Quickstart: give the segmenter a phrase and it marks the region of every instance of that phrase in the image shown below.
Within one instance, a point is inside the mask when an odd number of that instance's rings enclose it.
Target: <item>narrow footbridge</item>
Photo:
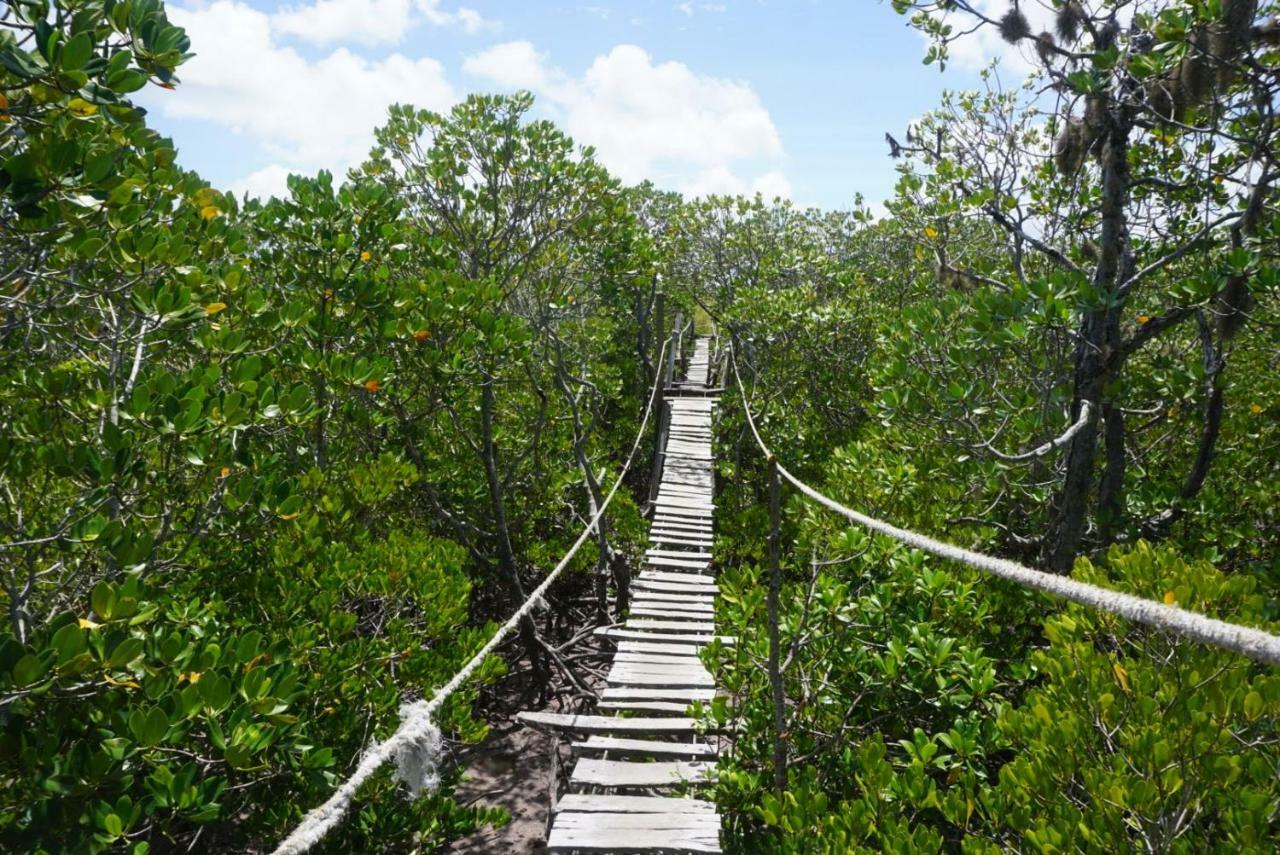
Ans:
[[[709,643],[735,644],[735,639],[716,635],[714,616],[718,589],[713,571],[714,480],[712,434],[719,393],[732,379],[748,429],[769,469],[771,508],[769,668],[774,691],[775,773],[785,782],[786,707],[778,658],[777,601],[779,590],[779,497],[782,486],[856,525],[943,560],[1171,634],[1229,650],[1260,663],[1280,667],[1280,637],[1264,629],[1227,622],[1162,601],[1050,573],[933,538],[851,509],[794,476],[771,451],[761,435],[732,344],[723,350],[724,366],[712,386],[710,339],[696,338],[684,379],[665,382],[682,344],[679,330],[663,348],[669,370],[658,373],[633,446],[613,486],[569,551],[481,649],[431,698],[406,703],[394,733],[364,750],[352,772],[324,803],[312,809],[275,850],[275,855],[299,855],[317,844],[348,815],[361,785],[384,765],[392,764],[413,795],[434,785],[442,738],[433,718],[447,698],[469,680],[532,611],[599,524],[637,454],[652,414],[662,417],[649,544],[624,623],[595,630],[617,646],[592,714],[520,713],[523,723],[568,736],[577,757],[566,790],[555,806],[547,848],[553,853],[720,853],[721,818],[710,795],[722,738],[688,715],[689,705],[716,697],[715,682],[698,657]],[[1074,423],[1062,435],[1021,457],[1042,456],[1063,447],[1092,417],[1093,409],[1085,401]]]
[[[594,716],[526,712],[518,716],[523,723],[570,734],[577,758],[566,793],[557,802],[547,848],[552,852],[677,852],[720,853],[720,817],[713,803],[695,797],[714,775],[718,738],[705,734],[685,712],[693,701],[710,701],[716,693],[713,678],[698,658],[699,650],[714,639],[714,604],[718,589],[712,574],[713,494],[712,425],[717,400],[709,394],[710,340],[698,338],[684,380],[669,390],[670,419],[645,566],[633,583],[633,597],[626,622],[596,631],[616,642],[616,652]]]

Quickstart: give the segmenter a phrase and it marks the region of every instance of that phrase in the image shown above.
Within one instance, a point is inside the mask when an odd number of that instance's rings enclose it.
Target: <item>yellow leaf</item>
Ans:
[[[81,618],[78,622],[80,628],[85,629],[95,629],[101,625],[87,618]]]
[[[926,238],[931,239],[936,238],[939,234],[937,230],[932,227],[926,227],[924,231]]]
[[[200,209],[200,217],[206,220],[211,220],[220,215],[220,211],[215,205],[207,205]]]
[[[201,672],[187,672],[181,675],[179,679],[185,679],[192,684],[198,683],[202,676]]]
[[[123,686],[133,688],[140,688],[140,684],[132,680],[119,681],[115,679],[109,674],[104,674],[104,678],[109,684],[117,686]]]
[[[1176,604],[1176,596],[1174,590],[1167,590],[1164,595],[1163,599],[1165,604],[1171,606]]]
[[[1139,325],[1143,325],[1147,324],[1151,320],[1150,316],[1146,315],[1139,315],[1137,318],[1137,322]]]
[[[1117,681],[1126,693],[1130,692],[1130,689],[1127,670],[1123,666],[1118,663],[1113,663],[1113,672]]]
[[[223,196],[220,192],[211,187],[204,187],[197,191],[193,197],[196,206],[201,208],[214,205]]]
[[[205,311],[208,316],[212,316],[217,314],[227,308],[227,304],[220,302],[213,302],[205,306]]]
[[[300,516],[300,512],[296,512],[290,514],[280,515],[279,519],[286,521],[290,521],[295,519]]]
[[[81,117],[86,117],[94,115],[98,110],[97,106],[90,103],[80,98],[73,98],[68,103],[68,109],[75,115]]]
[[[0,93],[0,123],[10,122],[11,118],[8,114],[9,102],[3,93]]]

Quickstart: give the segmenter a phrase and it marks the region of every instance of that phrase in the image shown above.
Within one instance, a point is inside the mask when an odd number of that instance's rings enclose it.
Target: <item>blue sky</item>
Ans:
[[[942,89],[974,86],[976,61],[960,61],[943,72],[921,65],[924,43],[886,3],[875,0],[730,0],[690,3],[671,0],[465,0],[180,0],[168,4],[172,20],[188,29],[197,56],[179,71],[183,82],[175,93],[153,88],[143,98],[155,127],[176,139],[183,163],[223,188],[262,193],[281,188],[288,171],[344,170],[362,158],[389,103],[405,101],[441,111],[473,91],[533,90],[541,113],[559,122],[579,142],[596,146],[605,165],[629,183],[645,178],[686,193],[762,191],[824,208],[848,207],[859,191],[874,205],[891,194],[895,176],[883,139],[937,104]]]

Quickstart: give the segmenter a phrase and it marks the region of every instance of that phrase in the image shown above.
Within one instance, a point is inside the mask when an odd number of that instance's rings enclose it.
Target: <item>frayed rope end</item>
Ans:
[[[402,706],[400,712],[402,722],[415,721],[412,730],[394,749],[393,756],[395,763],[394,780],[405,785],[411,798],[417,798],[425,792],[433,793],[438,790],[440,783],[439,767],[442,755],[442,734],[431,718],[429,705],[426,701],[420,700]]]

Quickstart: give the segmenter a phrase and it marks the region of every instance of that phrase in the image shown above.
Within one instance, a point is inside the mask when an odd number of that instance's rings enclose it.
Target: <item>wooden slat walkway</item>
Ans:
[[[697,338],[686,375],[668,399],[670,426],[645,565],[633,583],[631,611],[622,626],[601,628],[595,634],[613,639],[618,647],[595,715],[519,714],[525,724],[587,736],[571,743],[578,756],[566,793],[558,802],[548,842],[549,853],[720,853],[720,817],[713,802],[676,794],[677,790],[697,795],[714,776],[718,743],[685,715],[689,703],[715,698],[714,680],[696,654],[714,640],[731,645],[735,639],[715,635],[713,602],[718,593],[712,574],[714,487],[711,433],[716,398],[709,395],[710,341]]]

